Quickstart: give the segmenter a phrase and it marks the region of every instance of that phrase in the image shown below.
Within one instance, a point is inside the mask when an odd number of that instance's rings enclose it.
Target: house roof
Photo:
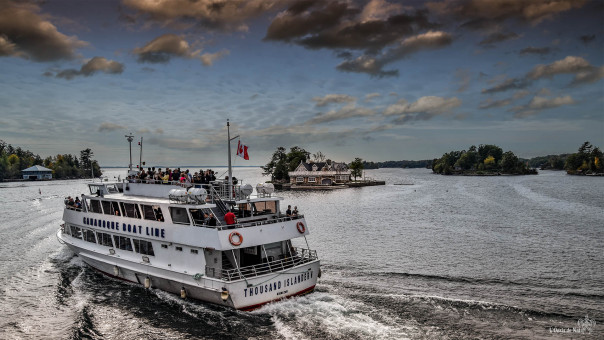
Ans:
[[[300,165],[303,165],[307,171],[312,171],[312,168],[315,164],[317,167],[317,171],[321,171],[325,166],[327,163],[326,162],[308,163],[302,161]],[[347,170],[347,167],[345,163],[332,162],[331,164],[331,168],[335,170]]]
[[[35,165],[31,167],[20,171],[25,172],[41,171],[52,172],[53,170],[47,168],[40,165]]]

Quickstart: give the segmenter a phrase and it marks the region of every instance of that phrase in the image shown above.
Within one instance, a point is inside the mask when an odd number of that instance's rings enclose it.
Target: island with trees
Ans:
[[[603,152],[598,147],[594,147],[589,141],[585,141],[579,148],[577,153],[574,153],[567,156],[564,165],[564,170],[566,170],[567,174],[576,175],[595,175],[600,176],[604,175],[604,167],[602,163]]]
[[[93,153],[90,148],[80,151],[80,157],[69,154],[59,154],[55,156],[49,156],[43,159],[38,155],[31,152],[20,147],[13,147],[12,145],[0,140],[0,181],[7,180],[15,180],[23,178],[21,171],[35,165],[40,165],[53,170],[53,179],[68,179],[91,178],[93,174],[97,177],[102,175],[98,162],[92,159]]]
[[[498,175],[502,174],[519,175],[537,174],[536,170],[529,167],[526,162],[521,161],[512,151],[503,152],[503,149],[495,145],[484,145],[482,144],[477,147],[473,145],[467,150],[453,151],[446,153],[440,158],[432,160],[432,169],[434,173],[446,175]]]

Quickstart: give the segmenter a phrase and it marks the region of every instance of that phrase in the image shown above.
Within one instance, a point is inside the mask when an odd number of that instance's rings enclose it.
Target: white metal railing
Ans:
[[[322,171],[319,170],[315,171],[294,171],[288,172],[289,177],[300,176],[313,176],[311,175],[319,176],[323,175],[324,176],[329,175],[327,176],[336,175],[350,175],[350,170],[340,171]]]
[[[216,226],[217,229],[220,230],[251,227],[257,226],[276,223],[283,222],[300,219],[304,218],[304,215],[300,214],[294,216],[279,217],[257,221],[244,222],[230,225],[226,225]],[[213,226],[209,228],[214,228]]]
[[[254,277],[268,273],[281,271],[306,263],[314,261],[318,259],[316,250],[313,250],[301,248],[293,248],[293,255],[274,261],[243,267],[230,269],[223,269],[221,272],[221,278],[226,281],[232,281],[247,278]]]

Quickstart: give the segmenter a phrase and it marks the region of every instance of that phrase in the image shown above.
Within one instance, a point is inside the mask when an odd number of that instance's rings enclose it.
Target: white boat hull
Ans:
[[[156,267],[144,262],[134,262],[79,246],[73,242],[70,236],[64,237],[59,228],[56,236],[63,242],[87,264],[93,268],[109,276],[134,283],[144,285],[147,278],[149,287],[180,295],[184,287],[187,296],[185,297],[243,310],[253,310],[267,303],[291,297],[310,293],[314,290],[320,271],[320,261],[317,260],[283,270],[239,280],[227,281],[211,278],[203,277],[195,279],[193,275]],[[225,289],[228,293],[228,297],[223,299]]]

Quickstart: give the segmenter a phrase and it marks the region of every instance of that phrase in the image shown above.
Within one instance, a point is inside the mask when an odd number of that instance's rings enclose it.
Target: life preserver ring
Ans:
[[[237,246],[241,245],[243,241],[243,237],[242,236],[239,232],[235,231],[229,234],[229,241],[233,246]],[[234,240],[235,237],[237,237],[237,240]]]
[[[299,221],[296,225],[298,231],[303,234],[304,232],[305,234],[306,228],[303,222]]]

